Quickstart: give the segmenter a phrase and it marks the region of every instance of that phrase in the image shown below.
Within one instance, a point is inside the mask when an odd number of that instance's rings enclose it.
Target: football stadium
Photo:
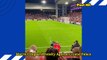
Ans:
[[[78,3],[81,3],[81,0],[26,0],[26,14],[25,18],[26,18],[25,22],[25,26],[26,30],[25,28],[26,42],[26,52],[40,53],[44,53],[48,52],[48,54],[50,50],[52,52],[55,51],[53,50],[58,51],[58,53],[79,53],[81,51],[82,43],[82,8],[75,5]],[[65,57],[65,55],[62,60],[65,59],[68,60],[73,60],[73,58],[72,56],[68,57],[69,56]],[[46,60],[60,60],[62,59],[59,59],[63,57],[59,57],[58,59],[54,59],[54,57],[51,57],[51,59],[47,59],[50,57],[47,58],[46,56]],[[29,57],[27,58],[25,59],[27,60],[34,60]],[[80,60],[80,57],[76,57],[74,60],[77,58],[77,60]],[[45,60],[43,59],[45,58],[41,59],[39,60]],[[33,59],[36,60],[38,59]],[[32,58],[34,58],[33,56]]]

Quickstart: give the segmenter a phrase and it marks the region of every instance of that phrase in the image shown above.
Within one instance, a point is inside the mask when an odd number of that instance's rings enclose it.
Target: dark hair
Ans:
[[[46,54],[49,54],[52,53],[56,55],[52,56],[53,55],[50,56],[46,55],[46,60],[58,60],[59,56],[56,54],[58,54],[58,50],[54,48],[50,47],[52,48],[48,48],[46,52]]]
[[[78,42],[78,40],[74,41],[77,42]]]

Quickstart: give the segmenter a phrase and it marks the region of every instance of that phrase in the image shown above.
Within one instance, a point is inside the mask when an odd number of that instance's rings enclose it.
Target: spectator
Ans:
[[[61,48],[59,43],[54,43],[54,46],[53,47],[58,50],[59,53]]]
[[[48,48],[46,52],[47,54],[52,53],[56,54],[55,55],[56,56],[46,56],[46,60],[58,60],[59,56],[57,54],[58,54],[58,50],[54,48]]]
[[[77,40],[76,40],[73,46],[74,47],[80,47],[80,46]]]
[[[26,52],[27,54],[36,53],[37,51],[37,47],[34,45],[32,45]],[[26,60],[39,60],[39,57],[37,56],[26,56]]]

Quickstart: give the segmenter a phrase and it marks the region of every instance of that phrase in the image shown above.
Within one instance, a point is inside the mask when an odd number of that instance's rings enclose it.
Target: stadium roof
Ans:
[[[41,3],[42,0],[26,0],[26,3]],[[48,4],[55,4],[55,0],[46,0]]]
[[[56,1],[58,4],[65,4],[65,2],[73,3],[77,3],[82,1],[80,0],[46,0],[47,2],[47,4],[55,4]],[[26,0],[26,3],[41,3],[42,0]]]
[[[57,3],[60,4],[65,4],[65,2],[67,2],[71,4],[72,3],[77,3],[82,1],[80,0],[57,0]]]

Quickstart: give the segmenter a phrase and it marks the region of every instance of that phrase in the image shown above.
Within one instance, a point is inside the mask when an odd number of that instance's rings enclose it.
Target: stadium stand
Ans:
[[[73,12],[68,15],[70,18],[70,23],[79,24],[81,24],[81,21],[82,17],[81,12]]]
[[[58,49],[54,48],[56,47],[51,47],[47,48],[46,53],[45,51],[45,55],[44,53],[38,54],[37,51],[37,47],[34,45],[33,45],[25,52],[29,55],[27,57],[26,55],[26,60],[81,60],[81,56],[79,54],[78,56],[72,55],[66,55],[69,54],[76,54],[76,53],[80,54],[81,52],[81,48],[78,42],[79,41],[75,41],[74,45],[72,47],[72,53],[70,52],[65,53],[67,52],[63,53],[65,52],[58,52]],[[30,56],[31,54],[32,52],[32,56]],[[56,44],[55,42],[53,45]],[[57,42],[57,44],[58,44],[58,43]],[[36,54],[37,54],[37,55],[36,56]],[[64,54],[65,54],[65,55],[64,56]]]
[[[38,14],[26,13],[26,20],[49,20],[47,19],[51,20],[55,20],[61,22],[66,22],[68,18],[68,23],[77,24],[81,24],[81,21],[82,17],[81,12],[72,12],[71,14],[70,12],[65,20],[63,15],[63,17],[61,16],[57,18],[53,16],[43,13],[42,14]]]
[[[33,1],[27,0],[26,3],[27,1],[26,6],[26,20],[49,20],[47,19],[51,20],[55,20],[61,22],[67,23],[78,24],[79,24],[80,26],[82,17],[81,12],[81,8],[80,7],[76,7],[75,3],[79,3],[82,1],[80,0],[76,1],[72,2],[74,1],[68,1],[70,2],[67,6],[66,2],[67,3],[65,0],[55,0],[51,1],[49,0],[45,1],[48,3],[46,4],[40,4],[40,1],[36,0],[38,1]],[[80,12],[76,12],[75,10],[80,10]],[[36,3],[38,4],[33,4]],[[75,9],[78,8],[80,9]],[[46,0],[42,0],[44,1]],[[66,5],[64,5],[65,3]]]

